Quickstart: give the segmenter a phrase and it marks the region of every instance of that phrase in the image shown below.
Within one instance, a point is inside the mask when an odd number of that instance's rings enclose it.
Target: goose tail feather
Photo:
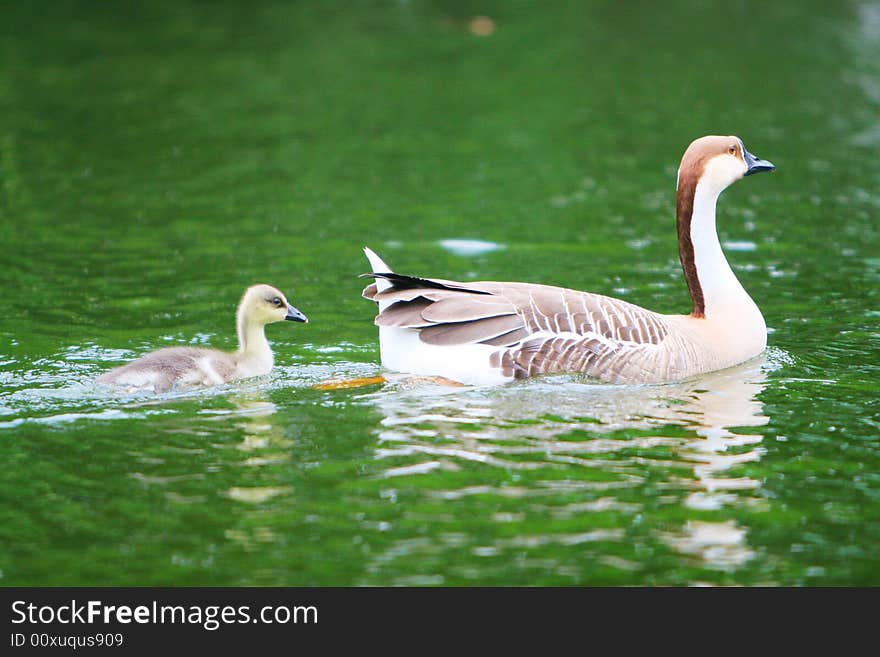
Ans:
[[[368,247],[364,247],[364,252],[370,264],[373,274],[384,273],[392,274],[392,270],[378,255]],[[387,279],[381,278],[376,278],[376,285],[379,293],[392,287],[393,283]]]
[[[363,297],[372,299],[376,294],[387,290],[393,287],[394,282],[383,277],[385,275],[395,276],[390,267],[373,251],[369,247],[364,247],[364,252],[369,262],[372,272],[361,276],[366,277],[374,277],[374,282],[366,288],[363,293]],[[387,301],[377,301],[380,313],[389,306],[391,302]]]

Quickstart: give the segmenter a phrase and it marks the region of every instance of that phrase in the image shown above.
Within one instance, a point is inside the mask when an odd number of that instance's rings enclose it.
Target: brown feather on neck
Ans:
[[[699,318],[705,317],[705,302],[697,271],[693,244],[691,237],[691,224],[693,212],[694,198],[698,177],[691,172],[682,171],[679,175],[679,183],[676,196],[677,203],[676,214],[680,261],[693,304],[692,316]]]

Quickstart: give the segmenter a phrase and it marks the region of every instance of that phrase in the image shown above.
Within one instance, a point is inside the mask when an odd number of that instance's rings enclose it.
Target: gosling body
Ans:
[[[284,320],[302,322],[308,321],[305,315],[290,304],[282,293],[274,287],[261,284],[248,288],[240,301],[236,315],[239,348],[234,352],[226,352],[214,349],[183,346],[164,348],[151,352],[132,362],[103,374],[96,381],[134,389],[163,392],[175,387],[213,386],[245,378],[269,374],[274,364],[274,358],[265,334],[265,325]]]

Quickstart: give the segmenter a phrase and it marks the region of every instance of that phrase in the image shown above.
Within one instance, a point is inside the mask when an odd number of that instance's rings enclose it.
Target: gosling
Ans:
[[[282,293],[272,286],[260,284],[249,287],[245,292],[238,306],[236,318],[239,347],[237,351],[230,353],[213,349],[189,347],[174,347],[159,349],[123,366],[114,369],[100,376],[96,381],[139,390],[167,391],[174,387],[188,387],[217,385],[240,379],[269,374],[275,360],[264,332],[265,324],[286,320],[307,323],[308,319],[304,314],[290,304]]]

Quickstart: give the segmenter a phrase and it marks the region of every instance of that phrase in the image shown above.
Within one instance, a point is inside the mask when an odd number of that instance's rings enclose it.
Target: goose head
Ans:
[[[733,183],[745,176],[764,171],[772,171],[776,168],[771,162],[756,157],[747,150],[739,137],[709,135],[694,140],[685,151],[678,172],[677,189],[685,180],[694,185],[698,182],[718,194]]]
[[[285,320],[301,322],[308,322],[307,317],[300,311],[289,303],[284,294],[270,285],[260,284],[249,287],[246,291],[239,305],[239,316],[246,324],[264,325]]]

